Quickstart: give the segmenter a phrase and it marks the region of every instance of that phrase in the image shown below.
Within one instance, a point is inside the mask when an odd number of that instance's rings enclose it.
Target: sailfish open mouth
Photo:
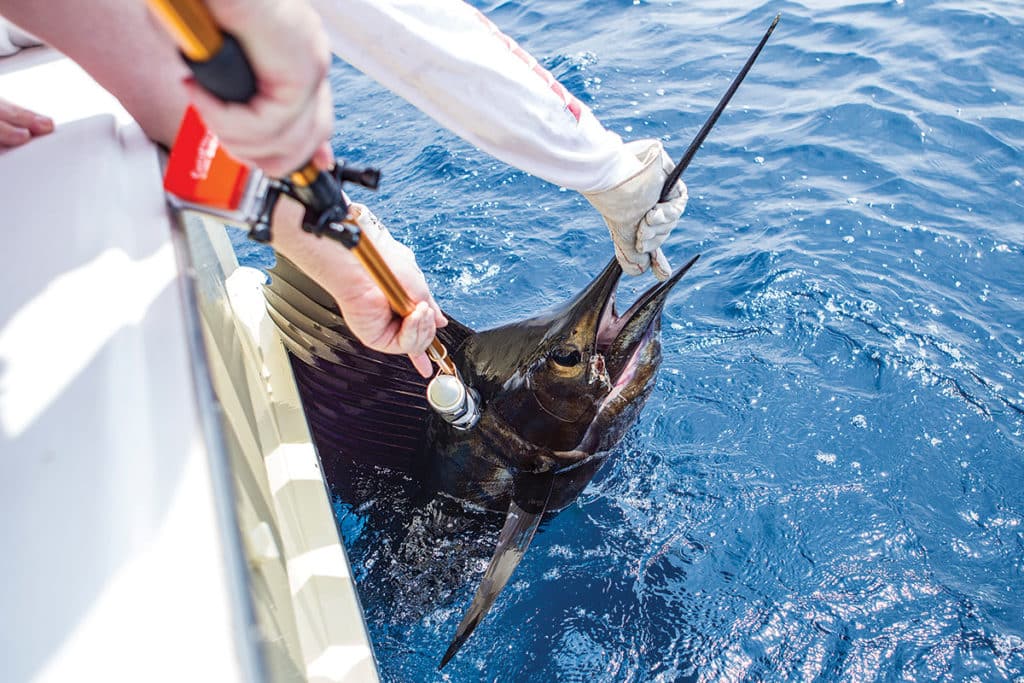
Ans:
[[[643,340],[656,329],[668,294],[698,259],[698,254],[675,272],[668,279],[649,288],[620,316],[615,310],[615,286],[623,273],[617,261],[613,261],[598,278],[607,289],[608,295],[600,316],[595,341],[595,352],[604,356],[606,369],[613,382],[617,382]]]

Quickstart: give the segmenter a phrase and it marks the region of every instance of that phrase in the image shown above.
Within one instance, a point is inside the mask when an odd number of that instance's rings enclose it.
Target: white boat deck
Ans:
[[[0,680],[207,681],[317,680],[374,682],[376,669],[347,564],[283,350],[264,314],[257,276],[237,267],[221,226],[168,214],[162,193],[158,152],[112,97],[69,61],[49,49],[36,48],[0,60],[0,96],[55,118],[58,131],[0,155],[4,263],[0,278],[0,519]]]

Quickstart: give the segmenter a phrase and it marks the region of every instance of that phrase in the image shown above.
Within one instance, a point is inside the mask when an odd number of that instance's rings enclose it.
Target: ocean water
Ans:
[[[703,254],[666,307],[663,325],[664,362],[651,400],[615,455],[575,504],[546,523],[491,613],[444,673],[435,670],[488,560],[501,520],[450,529],[444,540],[423,531],[423,519],[382,529],[378,512],[389,505],[386,491],[366,505],[335,501],[384,681],[424,681],[1024,681],[1024,4],[1017,1],[888,0],[883,2],[705,2],[523,0],[475,3],[624,138],[657,137],[678,158],[778,11],[783,20],[753,71],[686,174],[691,203],[665,249],[673,263]],[[334,149],[351,163],[379,165],[385,174],[379,193],[352,191],[414,249],[443,308],[465,323],[482,328],[533,314],[577,291],[602,268],[612,250],[600,218],[580,196],[522,173],[477,151],[340,62],[331,71],[338,113]],[[265,265],[269,255],[239,240],[242,261]],[[653,282],[649,276],[624,282],[621,299]]]

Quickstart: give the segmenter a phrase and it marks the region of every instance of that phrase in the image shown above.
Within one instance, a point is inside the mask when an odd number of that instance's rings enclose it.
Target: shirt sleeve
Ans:
[[[524,50],[481,13],[460,0],[312,0],[322,18],[335,54],[376,80],[464,139],[499,159],[553,183],[583,192],[606,190],[637,173],[640,163],[626,150],[620,137],[602,126],[587,106],[573,96]]]

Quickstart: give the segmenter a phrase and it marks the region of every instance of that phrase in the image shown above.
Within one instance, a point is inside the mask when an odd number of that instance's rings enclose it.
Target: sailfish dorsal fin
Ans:
[[[332,464],[339,454],[350,460],[406,470],[412,469],[425,444],[429,408],[425,399],[427,380],[420,377],[406,358],[371,350],[358,341],[349,329],[330,295],[289,260],[278,254],[276,265],[269,271],[270,279],[264,290],[270,316],[276,324],[283,342],[293,357],[292,364],[308,424],[329,481]],[[439,336],[449,348],[455,348],[474,332],[450,318],[448,326],[439,330]],[[326,242],[323,248],[339,248]]]

